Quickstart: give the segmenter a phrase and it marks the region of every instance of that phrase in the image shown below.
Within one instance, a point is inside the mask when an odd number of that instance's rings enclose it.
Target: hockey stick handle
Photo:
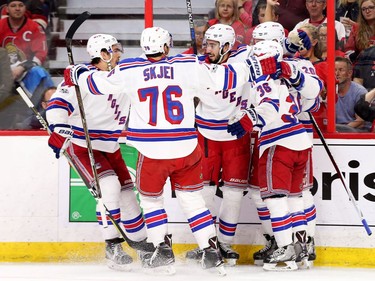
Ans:
[[[78,104],[81,118],[82,126],[84,131],[86,143],[88,151],[88,155],[90,162],[91,167],[96,186],[96,191],[98,195],[98,198],[101,198],[101,192],[94,156],[88,129],[84,108],[83,101],[79,86],[75,85],[75,90]],[[87,19],[92,15],[88,11],[84,12],[76,18],[68,30],[65,38],[68,57],[69,63],[74,66],[74,62],[72,48],[72,40],[74,35],[77,30],[83,23]]]
[[[186,0],[186,3],[188,15],[189,26],[191,39],[192,41],[192,45],[194,53],[195,54],[197,54],[198,51],[197,50],[196,39],[194,25],[193,17],[192,8],[191,0]]]
[[[364,217],[362,212],[358,206],[352,193],[350,189],[351,188],[348,188],[343,175],[336,162],[330,150],[320,129],[316,122],[316,121],[312,114],[309,111],[309,115],[315,129],[325,149],[327,154],[329,157],[346,191],[350,199],[350,200],[355,208],[359,217],[360,217],[362,224],[364,227],[366,231],[369,236],[373,234],[365,218]]]

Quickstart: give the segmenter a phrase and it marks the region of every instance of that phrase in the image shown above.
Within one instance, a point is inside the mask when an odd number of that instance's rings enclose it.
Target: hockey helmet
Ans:
[[[253,54],[258,57],[267,54],[272,54],[273,56],[277,56],[277,61],[281,61],[283,57],[283,49],[281,45],[275,41],[267,40],[263,41],[261,41],[256,43],[253,47]]]
[[[159,27],[151,27],[143,30],[140,43],[142,49],[146,55],[150,55],[160,53],[164,53],[164,49],[165,43],[168,47],[172,47],[173,45],[172,41],[172,37],[170,33],[164,29]]]
[[[106,34],[96,34],[91,36],[88,40],[87,45],[87,51],[92,59],[97,58],[101,58],[101,51],[104,49],[111,53],[113,52],[113,45],[119,44],[118,45],[122,52],[122,48],[121,45],[117,40],[117,39],[110,35]]]
[[[254,28],[252,36],[253,36],[253,39],[258,40],[275,40],[280,43],[282,43],[282,41],[285,37],[285,34],[283,26],[280,23],[276,22],[265,22],[258,25]]]
[[[235,42],[235,32],[233,28],[231,26],[223,24],[215,24],[208,28],[208,29],[205,33],[205,38],[204,36],[203,44],[207,44],[207,40],[211,40],[219,42],[220,46],[221,50],[225,45],[227,42],[229,45],[229,50],[232,48]]]

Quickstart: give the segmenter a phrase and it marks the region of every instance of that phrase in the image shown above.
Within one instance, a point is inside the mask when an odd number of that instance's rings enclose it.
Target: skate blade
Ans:
[[[176,273],[176,271],[174,265],[165,265],[167,266],[162,266],[151,268],[143,268],[143,271],[147,274],[151,275],[168,276],[175,275]]]
[[[311,269],[313,266],[313,261],[309,261],[307,257],[306,259],[303,259],[299,262],[297,262],[297,265],[299,269]]]
[[[237,259],[226,259],[226,263],[225,265],[229,267],[234,267],[236,265],[237,261]]]
[[[264,263],[263,268],[266,271],[293,271],[298,269],[298,267],[295,261],[286,261],[288,262],[272,263]]]
[[[227,273],[225,269],[224,264],[221,264],[221,265],[207,269],[207,271],[213,274],[217,274],[218,276],[223,277],[227,275]]]
[[[263,260],[254,260],[254,265],[259,266],[263,266],[264,263]]]
[[[127,272],[131,271],[131,264],[125,264],[121,265],[117,264],[112,261],[107,261],[107,264],[108,268],[109,268],[116,271],[120,271]]]

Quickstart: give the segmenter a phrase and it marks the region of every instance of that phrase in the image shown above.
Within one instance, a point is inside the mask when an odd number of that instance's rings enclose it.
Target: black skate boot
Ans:
[[[113,238],[115,239],[110,239],[105,241],[106,243],[106,255],[107,263],[108,267],[115,270],[123,271],[127,271],[131,270],[130,265],[133,261],[132,257],[127,254],[127,253],[123,251],[121,244],[122,241],[123,243],[123,239],[119,238]]]
[[[296,254],[296,262],[299,268],[301,268],[305,269],[310,268],[310,265],[308,261],[308,253],[307,246],[306,241],[307,243],[307,238],[306,231],[297,231],[296,234],[296,238],[297,240],[294,245]]]
[[[187,252],[185,258],[190,261],[194,261],[198,262],[202,260],[203,252],[203,250],[198,247],[192,250]]]
[[[226,275],[226,272],[224,268],[224,262],[218,246],[218,240],[216,236],[208,240],[210,247],[204,249],[203,252],[201,263],[203,269],[206,269],[215,268],[219,274],[220,275]]]
[[[267,271],[290,271],[299,269],[295,261],[296,257],[295,249],[293,244],[289,244],[289,245],[284,246],[277,249],[272,253],[265,258],[264,262],[263,269]]]
[[[138,241],[134,241],[130,240],[127,241],[129,246],[134,249],[137,250],[144,252],[154,252],[155,250],[154,244],[147,242],[147,238],[143,239],[145,240]]]
[[[277,244],[274,236],[271,236],[267,234],[264,234],[264,236],[267,242],[266,243],[265,247],[261,249],[253,254],[254,264],[254,265],[263,266],[263,262],[266,257],[277,249]]]
[[[313,237],[309,236],[307,242],[307,250],[309,255],[308,260],[309,261],[311,262],[311,265],[313,265],[313,261],[316,260],[315,242]]]
[[[142,264],[144,268],[149,268],[154,269],[152,273],[157,273],[167,275],[171,275],[175,273],[175,269],[174,269],[173,265],[175,261],[175,257],[172,248],[172,243],[171,234],[164,236],[164,242],[158,245],[153,253],[146,253],[141,256]]]
[[[240,257],[238,253],[233,250],[230,244],[219,242],[219,248],[223,258],[224,258],[229,266],[235,266],[239,257]]]

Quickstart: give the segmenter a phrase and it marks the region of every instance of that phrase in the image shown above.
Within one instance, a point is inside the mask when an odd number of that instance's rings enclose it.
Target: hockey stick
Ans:
[[[98,198],[101,198],[101,193],[98,176],[97,171],[95,165],[95,161],[92,148],[91,141],[88,130],[85,112],[84,109],[82,96],[79,87],[75,84],[75,90],[78,104],[80,112],[81,120],[85,136],[86,143],[88,151],[88,154],[95,183],[98,196]],[[86,11],[77,17],[72,24],[68,30],[65,38],[69,63],[69,64],[74,65],[74,62],[72,50],[72,40],[74,35],[78,28],[82,25],[85,20],[89,18],[91,14]]]
[[[33,104],[31,100],[22,87],[18,87],[16,90],[20,95],[29,108],[31,109],[38,120],[43,127],[47,132],[50,136],[51,132],[51,131],[48,125],[48,124],[41,114],[36,109]],[[69,164],[76,172],[82,179],[87,187],[94,198],[97,198],[98,195],[96,191],[90,187],[90,186],[83,176],[79,173],[78,169],[75,166],[69,154],[65,151],[64,150],[63,154],[67,159]]]
[[[192,7],[191,0],[186,0],[186,3],[188,15],[189,26],[190,30],[190,34],[192,42],[192,46],[193,48],[194,54],[197,54],[197,49],[195,33],[193,17],[192,11]]]
[[[128,238],[123,230],[113,217],[112,215],[106,206],[101,200],[102,196],[100,187],[99,180],[96,168],[95,161],[88,129],[84,108],[82,96],[79,88],[76,84],[75,87],[76,95],[81,117],[82,124],[85,136],[88,153],[89,158],[94,179],[96,187],[95,189],[97,193],[96,198],[99,204],[104,207],[106,214],[109,218],[112,223],[116,228],[126,242],[133,248],[136,243]],[[65,39],[67,51],[69,62],[69,64],[74,65],[74,62],[72,50],[72,43],[73,37],[77,30],[83,23],[87,19],[92,15],[86,11],[77,17],[67,31]],[[87,186],[89,189],[91,188]]]
[[[97,200],[98,204],[102,204],[108,214],[108,216],[118,231],[128,244],[132,248],[140,250],[144,250],[145,249],[149,251],[154,251],[154,246],[150,243],[148,243],[147,248],[139,249],[137,242],[134,241],[128,238],[125,233],[122,229],[114,219],[105,205],[101,201],[96,190],[92,188],[90,184],[75,165],[72,160],[69,154],[64,150],[63,154],[66,158],[69,164],[81,178],[91,194]],[[29,108],[32,110],[36,117],[43,127],[47,131],[50,136],[51,133],[47,121],[43,117],[36,109],[34,105],[31,100],[21,86],[16,89],[20,95]]]
[[[335,160],[330,150],[320,129],[316,122],[316,121],[312,114],[309,111],[309,115],[314,127],[315,128],[320,139],[336,171],[349,197],[351,202],[352,202],[363,225],[366,230],[366,231],[369,236],[373,233],[372,232],[365,218],[364,217],[362,212],[357,204],[353,195],[351,191],[347,186],[344,177]]]

